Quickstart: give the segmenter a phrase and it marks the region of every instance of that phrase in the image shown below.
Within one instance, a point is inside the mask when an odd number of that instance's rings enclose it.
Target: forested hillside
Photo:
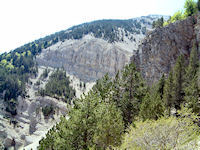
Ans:
[[[116,74],[115,78],[110,78],[108,74],[96,82],[96,84],[90,92],[74,102],[74,106],[70,110],[68,119],[63,117],[60,123],[59,123],[52,128],[40,142],[38,149],[121,149],[198,149],[199,131],[199,117],[198,115],[200,111],[199,94],[200,90],[199,83],[200,74],[199,57],[199,44],[194,40],[189,56],[183,53],[179,55],[174,66],[170,70],[169,74],[164,74],[160,77],[159,81],[155,82],[151,85],[146,84],[145,80],[139,71],[141,69],[132,62],[124,67],[124,69]],[[191,0],[187,0],[185,6],[185,13],[186,17],[196,15],[198,4]]]
[[[171,71],[168,77],[164,76],[156,83],[152,86],[148,86],[143,79],[133,63],[128,65],[112,79],[107,75],[100,79],[89,93],[80,99],[74,100],[74,105],[69,114],[69,120],[63,117],[61,121],[48,132],[45,138],[40,141],[39,149],[43,150],[46,149],[104,149],[114,147],[118,149],[147,149],[153,147],[144,141],[146,137],[149,143],[155,143],[155,149],[163,147],[163,149],[175,147],[176,148],[196,146],[199,130],[197,116],[196,114],[200,112],[199,97],[199,87],[198,83],[199,73],[199,62],[197,54],[197,49],[195,46],[191,52],[189,66],[184,61],[184,56],[181,55],[177,60],[175,67]],[[169,140],[162,141],[161,139],[165,138],[170,134]],[[173,143],[175,139],[178,143]],[[168,126],[164,129],[163,125]],[[160,136],[159,131],[163,133]],[[122,137],[126,134],[125,139]],[[157,138],[155,134],[159,134]],[[177,138],[175,134],[181,134],[177,136]],[[132,137],[133,132],[135,136]]]
[[[26,44],[10,52],[0,54],[0,99],[1,103],[0,120],[5,122],[0,123],[2,128],[0,138],[4,139],[3,143],[6,148],[16,148],[32,145],[39,140],[38,150],[52,150],[103,149],[129,150],[136,149],[199,149],[199,142],[200,124],[199,120],[200,106],[200,64],[199,60],[200,38],[200,1],[186,0],[183,11],[179,11],[169,18],[153,15],[125,20],[102,20],[81,24],[34,41]],[[84,93],[86,88],[85,81],[91,81],[88,77],[97,82],[88,93],[83,94],[80,98],[76,97],[76,91],[72,83],[75,77],[67,76],[68,71],[72,74],[78,70],[80,81],[75,83]],[[127,64],[131,54],[133,59]],[[4,146],[0,140],[0,149]],[[146,36],[145,40],[139,41]]]
[[[83,24],[76,26],[70,28],[45,37],[26,44],[10,52],[1,54],[0,57],[0,89],[1,97],[7,104],[6,110],[15,116],[17,112],[16,108],[17,102],[17,98],[20,94],[23,98],[27,96],[26,93],[25,86],[30,76],[36,76],[38,71],[38,67],[36,61],[35,62],[36,55],[40,54],[42,50],[55,44],[60,41],[63,41],[67,39],[79,39],[88,34],[93,34],[97,38],[101,38],[106,40],[111,43],[118,41],[123,41],[123,38],[126,37],[131,38],[129,39],[134,40],[133,36],[129,35],[130,33],[135,34],[146,34],[146,27],[150,27],[153,20],[157,19],[157,16],[152,17],[150,16],[137,19],[121,20],[101,20]],[[125,35],[119,35],[119,28],[124,31]],[[145,18],[149,18],[146,21]]]

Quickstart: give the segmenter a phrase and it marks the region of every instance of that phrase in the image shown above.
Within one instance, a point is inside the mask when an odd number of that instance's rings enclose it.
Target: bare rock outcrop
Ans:
[[[163,74],[168,74],[170,70],[174,65],[178,56],[181,54],[185,55],[185,58],[188,58],[192,47],[194,42],[199,43],[200,41],[200,23],[199,14],[194,16],[193,16],[181,21],[178,21],[167,26],[162,28],[158,28],[153,31],[149,34],[147,36],[140,45],[136,55],[133,56],[133,59],[138,67],[139,67],[142,74],[147,81],[151,84],[159,79],[162,75]]]
[[[73,75],[86,82],[90,81],[94,81],[102,77],[105,73],[109,73],[112,76],[119,70],[123,68],[125,64],[129,62],[130,58],[133,53],[134,48],[136,49],[138,45],[138,42],[131,43],[131,47],[128,43],[109,43],[102,39],[96,38],[90,35],[88,35],[78,40],[65,40],[64,42],[60,42],[46,49],[43,49],[42,52],[36,59],[39,65],[47,66],[55,68],[61,67],[65,68],[67,72]]]

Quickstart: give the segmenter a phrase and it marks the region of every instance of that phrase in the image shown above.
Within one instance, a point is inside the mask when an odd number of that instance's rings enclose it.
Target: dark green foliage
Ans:
[[[164,93],[163,100],[165,107],[167,111],[167,113],[170,117],[171,111],[171,110],[174,106],[174,101],[173,97],[174,93],[174,87],[173,82],[174,84],[173,79],[173,74],[174,73],[170,72],[168,77],[165,83],[164,89]]]
[[[164,109],[165,111],[164,104],[162,98],[164,93],[164,89],[165,79],[163,75],[160,80],[150,91],[149,93],[148,91],[143,99],[140,109],[140,116],[143,120],[152,119],[156,120],[162,116],[164,115]]]
[[[105,149],[109,146],[119,146],[121,143],[121,135],[124,129],[123,124],[121,113],[116,107],[116,106],[110,103],[105,102],[95,88],[95,91],[91,91],[89,94],[84,96],[84,98],[78,99],[75,101],[73,109],[69,112],[69,119],[62,118],[60,123],[55,126],[46,136],[46,138],[41,140],[39,150],[47,149],[68,149],[72,150],[81,149]],[[105,97],[108,98],[110,97]]]
[[[103,100],[107,100],[105,99],[109,97],[111,93],[112,81],[108,74],[107,74],[101,79],[96,81],[96,83],[94,87],[93,88],[94,92],[95,92],[99,95],[100,95]]]
[[[46,106],[42,108],[42,113],[43,111],[44,116],[47,116],[45,117],[49,116],[49,115],[54,113],[54,109],[52,105],[48,106]]]
[[[153,21],[152,27],[154,28],[163,27],[164,22],[164,18],[163,17],[159,18],[157,21]]]
[[[140,74],[136,69],[136,66],[132,63],[130,64],[125,66],[124,70],[122,72],[122,79],[121,84],[122,82],[121,89],[123,93],[122,94],[122,98],[120,101],[120,105],[121,105],[120,109],[121,109],[125,125],[126,127],[129,123],[130,125],[132,122],[139,113],[140,105],[142,103],[142,99],[143,99],[146,93],[146,87],[142,78]]]
[[[20,94],[24,98],[26,94],[25,89],[25,84],[28,80],[29,75],[36,75],[37,71],[37,66],[36,68],[35,63],[33,60],[33,56],[30,51],[20,53],[13,51],[9,52],[11,53],[5,53],[1,55],[0,56],[0,93],[4,93],[4,97],[2,98],[6,101],[7,105],[7,106],[6,110],[12,114],[16,114],[15,108],[17,104],[17,98]]]
[[[186,70],[186,86],[188,86],[192,78],[193,79],[195,77],[198,71],[199,63],[198,56],[198,52],[197,48],[196,43],[193,43],[192,52],[191,50],[189,64]]]
[[[174,84],[173,82],[174,89],[173,96],[175,107],[176,109],[180,109],[180,105],[183,103],[184,99],[183,100],[184,96],[184,90],[185,74],[185,67],[186,67],[184,59],[185,59],[183,55],[179,56],[175,65],[173,72],[173,78]]]
[[[125,32],[136,33],[137,33],[137,31],[141,29],[141,24],[135,20],[129,19],[131,20],[103,20],[95,21],[90,23],[86,23],[76,26],[73,27],[67,30],[72,31],[63,36],[67,39],[79,39],[83,37],[85,35],[89,33],[91,33],[97,38],[102,38],[110,42],[119,41],[121,41],[121,39],[119,39],[118,34],[116,31],[118,31],[118,28],[124,28]]]
[[[161,99],[163,99],[164,91],[165,82],[165,78],[164,74],[163,74],[159,81],[157,86],[158,86],[157,92],[160,94]]]
[[[193,112],[198,113],[200,113],[200,109],[199,96],[200,90],[198,86],[197,77],[196,75],[190,82],[190,85],[186,88],[185,89],[185,96],[184,98],[186,102],[186,106],[189,108],[191,108]]]
[[[197,67],[196,56],[193,49],[190,58],[190,62],[187,68],[188,68],[185,75],[185,70],[186,66],[184,61],[184,57],[180,56],[177,60],[176,64],[173,69],[169,74],[166,80],[164,74],[158,82],[151,87],[147,88],[140,74],[133,63],[126,65],[122,71],[117,73],[114,79],[112,79],[106,74],[102,79],[98,80],[96,84],[88,95],[84,95],[81,99],[77,99],[73,101],[74,104],[70,111],[68,120],[62,118],[60,123],[56,125],[53,129],[49,131],[45,138],[40,141],[39,149],[70,149],[74,150],[79,149],[106,149],[120,145],[123,132],[125,132],[131,123],[133,124],[139,120],[158,120],[167,113],[166,117],[171,115],[171,110],[175,107],[177,111],[182,104],[192,109],[195,113],[199,113],[200,106],[198,102],[199,96],[199,89],[197,79],[198,79],[197,74],[191,76],[190,82],[188,82],[189,87],[185,88],[188,73],[197,72],[197,71],[192,70]]]
[[[185,12],[186,16],[191,16],[197,12],[197,3],[193,0],[186,0],[184,7],[185,8]]]
[[[199,12],[200,10],[200,0],[198,0],[197,3],[197,8]]]
[[[185,95],[184,99],[185,99],[187,104],[186,105],[194,111],[192,112],[199,113],[200,111],[199,95],[200,89],[199,91],[198,80],[198,72],[199,66],[198,53],[197,48],[195,43],[194,43],[190,56],[189,64],[186,70],[186,75],[185,90],[184,88]]]
[[[58,70],[53,73],[52,74],[49,78],[49,80],[47,84],[45,85],[45,89],[43,89],[39,90],[39,94],[42,96],[46,96],[45,95],[58,98],[61,98],[68,102],[74,98],[75,94],[75,90],[70,86],[70,82],[68,77],[66,76],[66,72],[62,70]]]

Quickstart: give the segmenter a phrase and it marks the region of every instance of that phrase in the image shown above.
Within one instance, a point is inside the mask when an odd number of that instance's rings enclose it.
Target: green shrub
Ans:
[[[44,116],[47,116],[45,117],[49,116],[49,115],[54,113],[54,108],[51,104],[50,106],[46,106],[42,108],[42,113],[43,111]]]
[[[146,149],[150,150],[159,149],[193,149],[197,148],[199,131],[199,127],[193,122],[195,121],[197,117],[193,114],[188,109],[184,108],[179,113],[179,118],[173,117],[174,116],[167,118],[163,117],[157,120],[158,121],[152,120],[148,120],[144,122],[141,121],[135,122],[135,127],[131,126],[129,129],[127,134],[125,135],[123,143],[119,149],[122,150],[131,150]]]

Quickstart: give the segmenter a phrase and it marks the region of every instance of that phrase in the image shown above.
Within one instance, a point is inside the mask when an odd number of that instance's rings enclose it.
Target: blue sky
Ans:
[[[183,9],[185,0],[1,0],[0,3],[0,53],[11,50],[24,44],[37,39],[58,31],[69,28],[70,27],[82,23],[100,19],[129,19],[135,17],[143,16],[151,14],[171,15],[178,10]]]

